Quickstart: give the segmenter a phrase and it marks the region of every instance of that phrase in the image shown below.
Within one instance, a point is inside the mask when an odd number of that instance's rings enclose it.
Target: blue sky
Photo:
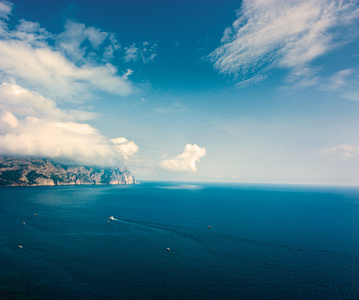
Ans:
[[[302,1],[173,1],[30,1],[0,1],[0,153],[49,157],[59,160],[71,160],[81,163],[106,165],[117,164],[126,165],[139,180],[177,180],[198,181],[356,185],[359,181],[358,101],[359,57],[359,6],[357,1],[312,0]]]

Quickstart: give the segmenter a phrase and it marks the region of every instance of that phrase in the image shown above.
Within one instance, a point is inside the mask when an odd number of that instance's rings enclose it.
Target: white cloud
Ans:
[[[359,101],[359,91],[357,87],[353,87],[351,88],[347,91],[342,93],[341,96],[346,99],[353,101]]]
[[[94,27],[88,27],[85,32],[85,33],[91,44],[93,48],[97,49],[104,41],[107,38],[108,34],[108,33],[100,31],[100,30]]]
[[[6,21],[10,20],[9,19],[9,15],[11,14],[12,8],[12,3],[6,1],[2,1],[1,3],[0,1],[0,37],[4,36],[5,35],[8,28]]]
[[[163,160],[161,163],[161,168],[172,171],[181,171],[196,172],[197,170],[196,166],[196,162],[200,162],[200,158],[206,155],[206,149],[195,144],[191,145],[192,144],[187,144],[184,149],[182,153],[172,159],[168,160]]]
[[[138,152],[139,148],[133,141],[128,141],[126,138],[122,137],[117,137],[119,138],[111,139],[111,140],[115,146],[114,146],[118,153],[119,153],[126,159]]]
[[[127,62],[131,61],[135,61],[138,60],[139,56],[139,49],[134,45],[131,46],[125,49],[125,53],[124,60]]]
[[[348,77],[353,74],[354,69],[347,69],[340,71],[334,75],[330,78],[328,88],[331,89],[337,89],[343,87],[346,83]]]
[[[115,34],[111,33],[109,33],[108,38],[110,42],[109,43],[104,49],[103,56],[103,61],[108,62],[112,60],[114,56],[115,51],[121,49],[120,43],[117,40]]]
[[[12,3],[11,3],[7,1],[4,1],[0,2],[0,19],[8,19],[8,15],[11,14],[12,8]]]
[[[84,24],[72,21],[66,22],[65,31],[57,35],[51,34],[38,23],[22,20],[12,31],[8,28],[7,23],[3,21],[0,32],[0,78],[4,82],[14,80],[27,88],[34,90],[47,97],[65,100],[82,100],[93,96],[94,92],[100,91],[122,96],[126,96],[133,93],[134,89],[127,76],[118,75],[118,69],[109,63],[100,63],[104,61],[108,62],[113,56],[113,52],[120,47],[114,35],[92,27],[86,27]],[[7,21],[7,16],[11,11],[12,5],[2,2],[0,9],[3,20]],[[53,40],[55,40],[55,46],[51,46]],[[103,57],[97,55],[103,51]],[[85,47],[85,40],[89,41]],[[104,49],[99,49],[100,45]]]
[[[169,105],[157,107],[153,111],[157,114],[167,114],[180,112],[184,112],[188,111],[188,108],[181,103],[179,102],[175,102]]]
[[[16,84],[4,83],[0,85],[0,110],[6,111],[10,111],[13,113],[23,117],[29,116],[38,117],[42,117],[65,120],[80,120],[82,121],[95,118],[97,114],[85,111],[77,110],[62,110],[56,106],[56,102],[48,98],[43,97],[39,93],[29,90],[23,88]]]
[[[19,122],[16,127],[12,127],[8,132],[4,132],[0,137],[0,153],[5,154],[59,158],[61,159],[66,158],[80,163],[98,165],[110,165],[119,163],[120,159],[116,150],[108,139],[102,135],[94,128],[87,124],[82,124],[71,122],[58,122],[51,120],[40,119],[33,117],[29,117]],[[9,123],[9,113],[5,119],[3,117],[0,121]],[[4,127],[0,123],[0,128]]]
[[[263,75],[257,75],[253,77],[245,80],[243,80],[236,84],[236,86],[242,87],[245,86],[262,81],[263,80],[267,77]]]
[[[92,65],[85,65],[78,67],[68,60],[59,52],[53,51],[48,47],[34,48],[28,42],[11,40],[0,40],[0,70],[4,75],[5,78],[12,78],[49,97],[66,99],[78,97],[86,97],[90,96],[90,91],[94,91],[99,90],[118,95],[125,96],[132,93],[133,89],[127,78],[116,75],[117,71],[115,67],[109,64],[96,66]]]
[[[349,69],[345,69],[338,72],[328,79],[324,85],[323,83],[322,90],[331,90],[337,93],[343,98],[354,101],[359,101],[359,89],[358,85],[359,79],[359,75],[358,70],[353,68]]]
[[[96,129],[89,124],[77,122],[87,118],[91,118],[96,115],[87,111],[69,110],[64,111],[58,108],[53,100],[43,97],[39,93],[25,89],[15,84],[3,83],[0,87],[0,153],[10,155],[21,155],[46,157],[71,160],[81,163],[96,165],[110,165],[117,164],[126,159],[131,155],[138,151],[138,147],[133,143],[124,138],[121,140],[117,139],[115,144],[111,140],[104,136]]]
[[[244,0],[241,9],[237,13],[237,19],[230,28],[226,28],[222,41],[222,45],[210,54],[215,66],[221,73],[234,75],[244,80],[257,76],[270,69],[276,67],[290,69],[293,75],[310,64],[316,58],[342,45],[350,40],[348,37],[353,34],[351,25],[358,20],[358,8],[357,1],[351,0],[342,1],[330,0],[326,1],[322,0],[291,1],[277,0],[270,1],[264,0]],[[336,34],[341,27],[340,34]]]
[[[331,154],[338,155],[343,161],[347,161],[348,159],[352,159],[359,158],[359,147],[357,147],[350,145],[346,144],[343,144],[332,147],[322,148],[321,151],[321,153],[327,154]]]
[[[148,42],[144,42],[142,43],[134,44],[129,47],[125,47],[125,53],[124,60],[127,62],[133,62],[140,61],[145,64],[153,61],[157,55],[156,51],[157,49],[157,44],[152,44]]]
[[[19,124],[18,120],[11,112],[5,111],[4,111],[1,116],[1,119],[0,119],[2,123],[7,124],[10,128],[14,128],[18,126]]]
[[[41,27],[39,23],[27,21],[22,19],[18,25],[16,26],[16,30],[7,32],[6,37],[15,40],[20,40],[28,43],[34,46],[42,47],[46,45],[45,40],[51,37],[51,35],[46,29],[42,28]]]
[[[105,54],[109,49],[112,49],[112,54],[115,49],[119,49],[117,40],[114,35],[100,30],[94,27],[86,27],[85,24],[73,21],[68,21],[65,25],[65,30],[61,33],[55,36],[54,38],[56,42],[57,49],[64,53],[71,59],[75,62],[79,62],[83,63],[87,60],[90,60],[94,58],[94,52],[90,50],[98,50],[101,45],[106,41],[106,47],[104,50]],[[83,45],[85,41],[89,41],[92,48]]]

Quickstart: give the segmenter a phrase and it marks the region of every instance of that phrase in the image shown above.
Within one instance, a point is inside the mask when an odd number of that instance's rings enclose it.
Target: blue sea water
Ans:
[[[138,185],[116,186],[15,187],[0,187],[0,299],[101,299],[109,297],[120,299],[357,299],[359,294],[359,189],[352,187],[332,187],[216,184],[196,184],[149,182]],[[108,220],[111,215],[116,220]]]

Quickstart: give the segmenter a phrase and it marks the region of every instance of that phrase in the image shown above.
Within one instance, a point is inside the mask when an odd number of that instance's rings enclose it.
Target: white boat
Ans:
[[[17,246],[21,249],[22,247],[23,249],[22,245]]]
[[[115,220],[116,219],[112,216],[108,218],[111,220]]]
[[[211,228],[211,226],[207,226],[207,228]]]
[[[165,249],[168,251],[170,251],[170,248]]]

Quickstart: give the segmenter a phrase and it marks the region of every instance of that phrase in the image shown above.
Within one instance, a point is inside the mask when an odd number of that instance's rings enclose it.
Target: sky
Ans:
[[[70,1],[20,0],[0,1],[0,155],[46,157],[62,162],[104,166],[117,165],[126,166],[139,181],[146,180],[337,185],[359,185],[359,2],[349,0],[251,0],[245,1],[223,0],[76,0]]]

